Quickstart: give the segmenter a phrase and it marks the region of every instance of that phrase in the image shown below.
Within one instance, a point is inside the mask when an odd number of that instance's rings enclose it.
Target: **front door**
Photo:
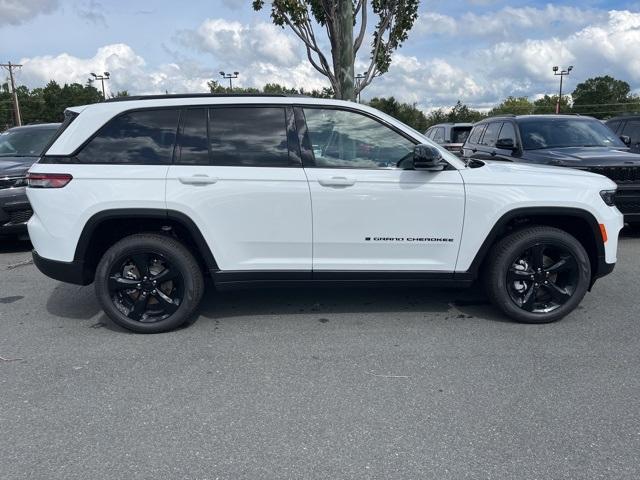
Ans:
[[[398,163],[412,153],[416,141],[373,118],[362,113],[346,109],[305,107],[306,132],[303,131],[303,153],[308,152],[305,156],[305,168],[311,191],[313,215],[313,271],[426,271],[443,272],[454,271],[462,230],[464,210],[464,186],[459,172],[453,168],[440,171],[419,171],[402,169]]]

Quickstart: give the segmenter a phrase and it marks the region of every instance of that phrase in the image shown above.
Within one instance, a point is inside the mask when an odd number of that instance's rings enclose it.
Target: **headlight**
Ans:
[[[604,191],[600,191],[600,195],[605,204],[609,206],[615,206],[615,198],[616,190],[602,190]]]

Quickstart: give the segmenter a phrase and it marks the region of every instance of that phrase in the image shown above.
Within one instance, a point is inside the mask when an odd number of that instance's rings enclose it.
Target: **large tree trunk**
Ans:
[[[337,50],[332,52],[335,73],[338,86],[335,93],[336,98],[346,100],[355,101],[354,80],[354,67],[353,28],[354,16],[352,0],[337,0],[337,29],[338,38],[335,46]]]

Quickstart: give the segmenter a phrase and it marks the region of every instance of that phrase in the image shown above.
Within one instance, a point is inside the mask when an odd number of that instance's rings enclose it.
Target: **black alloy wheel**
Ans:
[[[132,235],[117,242],[105,252],[98,265],[95,275],[95,288],[98,299],[104,311],[114,323],[133,331],[141,333],[157,333],[172,330],[185,323],[195,312],[203,295],[204,287],[202,269],[186,246],[177,239],[169,236],[149,233]]]

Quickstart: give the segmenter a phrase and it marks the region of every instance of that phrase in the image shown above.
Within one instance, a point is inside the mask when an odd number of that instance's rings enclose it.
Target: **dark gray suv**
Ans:
[[[45,147],[53,138],[60,124],[54,123],[32,125],[12,128],[0,134],[0,235],[27,235],[26,223],[32,215],[32,211],[25,193],[26,182],[25,178],[27,170],[37,161]]]
[[[628,146],[623,143],[611,129],[595,118],[570,115],[516,115],[489,118],[476,123],[463,148],[464,159],[496,160],[560,166],[586,170],[606,176],[617,183],[618,189],[614,203],[624,215],[625,221],[635,227],[640,227],[640,155],[630,152]]]

